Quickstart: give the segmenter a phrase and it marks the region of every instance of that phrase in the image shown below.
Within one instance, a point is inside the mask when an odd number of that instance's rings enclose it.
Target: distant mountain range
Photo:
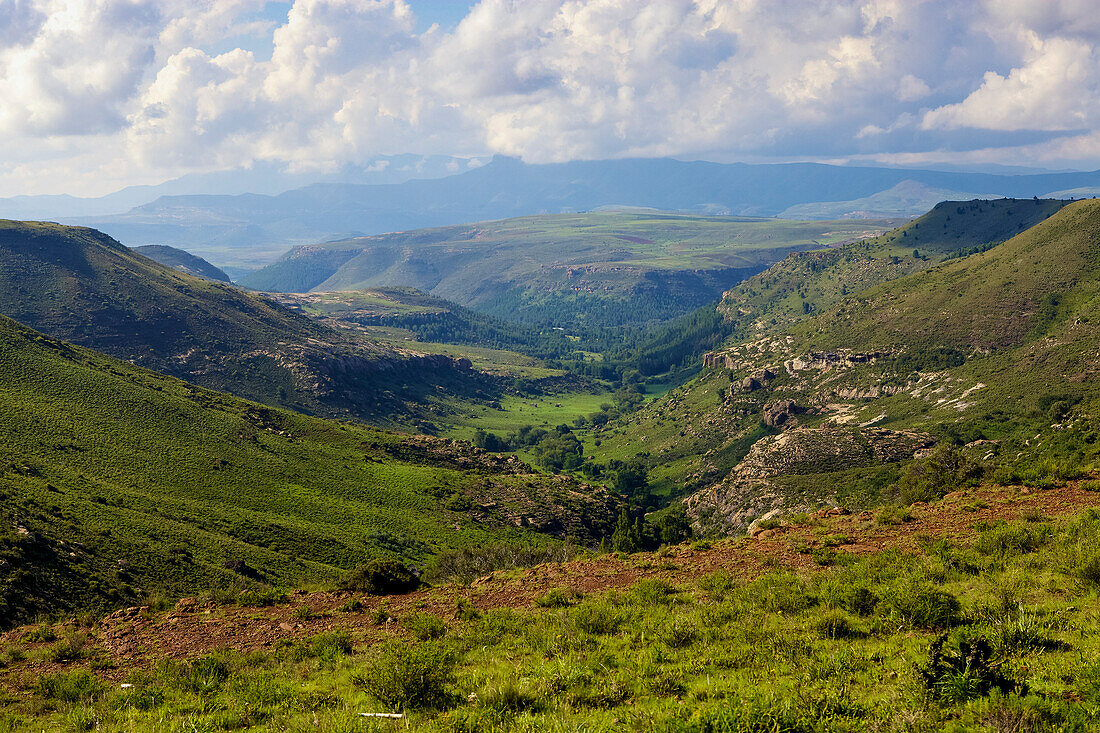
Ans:
[[[446,172],[471,163],[454,159],[404,159],[399,156],[378,171],[356,170],[278,193],[293,177],[273,175],[265,184],[228,173],[185,179],[150,190],[130,189],[94,202],[68,199],[0,201],[0,216],[44,218],[96,227],[128,245],[160,244],[181,247],[224,268],[254,267],[276,261],[289,247],[367,235],[543,213],[573,213],[608,207],[641,207],[675,212],[811,218],[917,216],[937,199],[975,196],[1027,198],[1061,192],[1100,190],[1100,171],[1015,175],[798,163],[750,165],[655,159],[606,160],[534,165],[503,157],[452,176]],[[140,195],[146,200],[119,214],[119,207]],[[29,212],[32,203],[51,216]],[[103,213],[109,203],[114,213]]]
[[[196,195],[236,195],[250,193],[273,195],[319,182],[357,184],[394,184],[417,178],[433,178],[453,175],[481,165],[489,159],[404,154],[378,157],[360,165],[348,165],[332,172],[286,172],[280,165],[260,163],[250,168],[187,175],[156,185],[130,186],[105,196],[88,198],[65,195],[35,195],[0,198],[0,218],[19,219],[55,220],[89,216],[106,216],[124,213],[165,196]]]
[[[298,246],[275,263],[241,279],[239,284],[259,290],[289,292],[349,291],[388,286],[410,286],[496,317],[533,326],[576,328],[635,326],[674,318],[717,299],[722,292],[794,251],[838,244],[887,231],[893,224],[878,220],[805,222],[735,217],[605,211],[596,213],[541,215],[348,239],[324,244]]]

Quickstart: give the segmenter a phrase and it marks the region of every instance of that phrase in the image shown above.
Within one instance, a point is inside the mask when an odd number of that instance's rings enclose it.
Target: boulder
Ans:
[[[770,427],[782,427],[793,421],[792,417],[805,411],[792,400],[780,400],[778,401],[769,403],[764,406],[763,415],[763,419],[766,425]]]

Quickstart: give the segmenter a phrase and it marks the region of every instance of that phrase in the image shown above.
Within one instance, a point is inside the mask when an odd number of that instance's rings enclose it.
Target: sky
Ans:
[[[188,173],[275,163],[290,171],[332,170],[391,154],[510,155],[533,163],[648,156],[752,162],[807,160],[848,164],[1013,166],[1100,169],[1100,17],[1093,0],[489,0],[474,3],[427,0],[0,0],[0,196],[55,193],[99,196],[127,185],[156,183]]]

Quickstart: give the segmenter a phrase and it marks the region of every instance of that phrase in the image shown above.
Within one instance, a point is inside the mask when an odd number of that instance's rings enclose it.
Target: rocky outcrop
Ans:
[[[794,420],[794,416],[805,411],[792,400],[787,399],[768,403],[764,406],[763,415],[763,420],[766,425],[770,427],[785,427],[790,425]]]
[[[807,509],[798,499],[786,496],[775,481],[780,476],[823,473],[908,460],[936,443],[930,435],[917,431],[899,431],[871,428],[859,429],[828,426],[812,428],[796,427],[779,435],[763,438],[754,444],[747,455],[725,479],[690,496],[684,503],[698,530],[726,534],[744,530],[753,520],[766,513],[780,508]]]
[[[803,356],[785,360],[784,369],[791,374],[801,371],[822,371],[834,368],[851,368],[859,365],[876,363],[879,359],[890,358],[894,356],[894,352],[888,351],[856,352],[849,349],[840,349],[835,351],[810,352]]]

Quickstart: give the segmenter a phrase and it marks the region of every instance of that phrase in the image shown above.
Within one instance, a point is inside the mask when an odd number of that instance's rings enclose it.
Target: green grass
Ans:
[[[332,579],[370,556],[396,556],[421,564],[437,551],[490,540],[545,543],[553,540],[516,528],[500,511],[557,515],[565,533],[585,532],[578,519],[589,511],[570,500],[570,491],[544,475],[506,472],[493,463],[455,461],[457,448],[347,424],[340,424],[276,410],[203,389],[58,342],[3,319],[0,328],[0,494],[0,554],[13,570],[0,578],[0,615],[9,623],[48,610],[133,603],[150,591],[181,594],[216,585],[284,584]],[[227,561],[242,561],[255,572],[242,575],[222,567]],[[500,509],[480,510],[484,502],[495,502]]]
[[[527,425],[542,427],[552,427],[562,424],[571,424],[575,418],[598,411],[601,404],[610,403],[612,399],[610,392],[587,393],[576,392],[525,397],[515,396],[505,396],[498,401],[500,409],[490,406],[484,406],[464,414],[453,416],[454,426],[447,434],[455,438],[471,439],[478,428],[500,434],[506,434]]]
[[[10,678],[23,688],[6,703],[7,729],[15,732],[80,726],[152,732],[168,725],[190,729],[389,730],[394,724],[365,721],[362,712],[403,712],[403,727],[419,731],[632,730],[679,731],[880,731],[1091,730],[1099,724],[1100,680],[1100,605],[1093,549],[1100,540],[1100,513],[1053,522],[1017,522],[984,528],[971,543],[935,542],[913,556],[887,550],[846,564],[797,573],[778,571],[745,580],[719,570],[696,581],[646,579],[625,590],[574,596],[556,590],[529,608],[470,613],[446,623],[415,613],[403,623],[431,631],[424,638],[367,644],[328,634],[252,654],[225,651],[187,662],[165,660],[125,678],[133,687],[122,690],[81,669]],[[1013,539],[1022,533],[1038,539],[1023,544]]]

